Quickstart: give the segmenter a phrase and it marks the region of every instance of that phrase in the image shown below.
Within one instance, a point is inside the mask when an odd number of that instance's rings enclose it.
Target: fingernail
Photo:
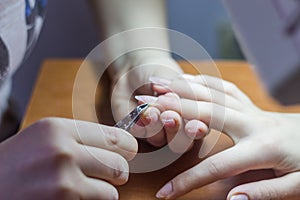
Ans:
[[[157,102],[158,98],[156,97],[144,95],[137,95],[139,96],[135,96],[135,99],[142,102],[152,104]]]
[[[181,75],[184,79],[192,81],[195,79],[195,76],[188,74],[183,74]]]
[[[151,83],[160,85],[167,86],[171,84],[171,81],[167,79],[156,77],[150,77],[149,80]]]
[[[148,121],[154,123],[158,121],[158,114],[154,112],[151,110],[150,109],[149,115],[145,118],[148,118],[146,119],[151,121]]]
[[[162,119],[162,122],[165,127],[170,127],[171,128],[176,126],[176,123],[174,119]]]
[[[160,189],[156,195],[157,198],[165,198],[169,196],[173,191],[173,187],[171,182],[170,182],[168,183],[164,186],[164,187]]]
[[[207,133],[207,130],[201,127],[198,127],[196,126],[192,128],[188,128],[186,131],[186,133],[190,138],[198,140],[198,139],[202,139]]]
[[[189,128],[189,130],[188,128],[186,132],[187,134],[190,138],[195,139],[195,138],[197,134],[198,130],[194,128]]]
[[[238,194],[233,196],[229,199],[232,200],[249,200],[248,196],[244,194]]]

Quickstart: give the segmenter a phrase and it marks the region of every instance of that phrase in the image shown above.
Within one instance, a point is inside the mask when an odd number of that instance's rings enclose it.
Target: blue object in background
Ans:
[[[168,0],[168,6],[169,12],[168,16],[169,22],[169,28],[173,29],[183,33],[191,37],[201,44],[208,52],[213,58],[220,58],[219,52],[218,33],[218,28],[224,23],[228,22],[228,17],[224,7],[223,6],[222,1],[208,0],[191,0],[187,1],[177,0]]]

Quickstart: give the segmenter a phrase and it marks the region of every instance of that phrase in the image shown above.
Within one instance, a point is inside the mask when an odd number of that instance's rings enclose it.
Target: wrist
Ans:
[[[156,66],[157,67],[167,67],[178,73],[183,73],[182,69],[181,68],[173,58],[172,58],[170,53],[165,51],[159,50],[148,49],[144,50],[138,50],[124,55],[114,62],[110,68],[109,71],[112,80],[115,80],[123,74],[127,72],[131,69],[135,67],[142,66],[146,68],[149,66],[150,67]],[[154,71],[154,68],[151,69]]]

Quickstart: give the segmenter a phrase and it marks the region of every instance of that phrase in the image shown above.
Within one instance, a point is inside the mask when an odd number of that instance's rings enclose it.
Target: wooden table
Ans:
[[[77,72],[83,60],[47,60],[44,64],[42,68],[38,79],[26,114],[24,118],[22,128],[23,128],[42,118],[52,116],[73,118],[72,107],[72,93],[74,80]],[[121,199],[140,200],[140,199],[147,200],[155,199],[155,194],[161,186],[177,174],[200,161],[193,158],[197,157],[199,144],[191,151],[169,166],[158,171],[141,174],[131,174],[129,182],[124,186],[118,187]],[[249,67],[247,63],[239,61],[217,61],[216,63],[223,78],[236,84],[260,107],[267,110],[289,112],[300,112],[300,106],[286,107],[282,107],[269,97],[263,89],[257,77]],[[235,186],[242,183],[272,176],[271,171],[258,171],[254,172],[250,172],[231,178],[219,181],[194,191],[179,199],[188,200],[211,199],[213,200],[226,199],[227,193]],[[79,102],[81,109],[79,119],[104,123],[112,125],[113,123],[108,99],[109,95],[109,85],[107,76],[104,76],[100,81],[96,96],[100,96],[96,103],[98,114],[98,120],[93,115],[93,111],[95,108],[95,103],[94,99],[88,98],[83,95],[79,97]],[[83,91],[90,86],[99,83],[92,66],[85,76],[85,80],[80,86],[79,90]],[[223,134],[210,154],[220,151],[232,145],[231,140]],[[210,63],[192,63],[199,67],[202,73],[212,74]],[[195,73],[195,69],[189,63],[181,62],[181,65],[186,72]],[[144,151],[152,148],[146,144],[142,143],[140,146]]]

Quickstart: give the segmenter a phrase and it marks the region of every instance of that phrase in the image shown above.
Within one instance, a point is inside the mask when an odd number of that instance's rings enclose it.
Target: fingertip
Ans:
[[[227,200],[249,200],[249,199],[248,195],[240,193],[241,194],[235,194],[227,198]]]
[[[138,143],[137,139],[136,139],[132,136],[134,141],[133,142],[131,146],[132,150],[128,153],[130,153],[128,157],[126,158],[128,162],[129,161],[131,160],[137,155],[138,151]]]
[[[229,200],[250,200],[250,198],[246,191],[243,190],[243,185],[239,185],[241,186],[238,186],[232,189],[228,194],[226,199]]]
[[[175,119],[170,118],[168,119],[161,119],[162,122],[164,127],[167,128],[175,128],[176,126],[176,124],[178,124]]]
[[[188,136],[192,139],[197,140],[204,138],[207,134],[209,130],[208,126],[204,123],[200,121],[196,120],[192,120],[188,122],[187,123],[185,127],[185,131],[187,135]]]
[[[138,151],[138,144],[137,140],[133,135],[128,132],[124,130],[120,129],[121,130],[125,133],[126,133],[126,134],[129,139],[130,140],[126,143],[129,144],[127,148],[125,149],[124,150],[125,153],[124,158],[128,161],[132,160],[136,155]]]
[[[164,127],[171,128],[175,128],[179,126],[180,125],[179,121],[180,119],[180,115],[177,113],[173,111],[169,110],[168,110],[161,113],[160,118],[161,122],[163,123]]]
[[[156,198],[163,199],[168,199],[171,195],[173,191],[173,186],[171,182],[169,182],[163,186],[156,194]]]
[[[153,107],[151,107],[147,109],[145,113],[146,114],[144,114],[147,119],[148,122],[151,123],[155,123],[157,122],[159,118],[160,112],[157,108]]]
[[[181,174],[176,177],[163,186],[156,194],[156,197],[162,199],[176,199],[181,196],[191,191],[194,189],[193,185],[191,185],[190,179],[194,178],[193,177],[189,177],[189,175],[185,176],[181,176],[183,175]]]

